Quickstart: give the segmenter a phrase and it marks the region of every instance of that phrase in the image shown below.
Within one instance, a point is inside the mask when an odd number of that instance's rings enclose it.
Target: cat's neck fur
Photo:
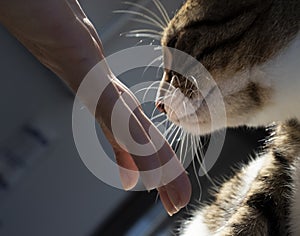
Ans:
[[[259,68],[265,78],[264,83],[271,85],[274,90],[270,104],[257,114],[250,119],[249,125],[267,125],[270,121],[270,116],[275,121],[282,121],[291,118],[296,118],[300,119],[300,103],[299,99],[300,85],[300,65],[299,61],[300,49],[300,32],[297,35],[286,48],[281,51],[274,59]]]

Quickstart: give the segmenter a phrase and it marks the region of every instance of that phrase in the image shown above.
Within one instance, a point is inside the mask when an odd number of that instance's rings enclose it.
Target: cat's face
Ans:
[[[187,0],[168,25],[163,34],[161,42],[162,46],[174,48],[187,53],[198,60],[210,74],[216,85],[217,89],[212,88],[209,94],[203,95],[201,92],[206,85],[203,79],[199,78],[203,73],[203,68],[199,74],[194,67],[193,76],[199,82],[196,87],[193,81],[171,70],[166,69],[162,81],[160,90],[158,94],[158,107],[165,112],[171,121],[181,126],[188,132],[196,134],[204,134],[226,126],[237,126],[247,124],[259,113],[260,113],[270,104],[273,91],[272,84],[269,77],[264,72],[263,67],[287,42],[296,31],[292,29],[287,29],[288,22],[277,17],[276,13],[278,9],[270,4],[274,1],[266,1],[250,0],[246,1],[234,0],[229,1],[219,0]],[[216,105],[220,104],[216,95],[217,91],[221,93],[226,113],[226,122],[215,120],[214,128],[211,128],[211,112],[219,113]],[[172,64],[177,60],[176,54],[165,48],[165,60]],[[187,103],[191,104],[193,112],[187,107]],[[216,107],[214,111],[208,107]],[[290,9],[286,9],[287,16]]]

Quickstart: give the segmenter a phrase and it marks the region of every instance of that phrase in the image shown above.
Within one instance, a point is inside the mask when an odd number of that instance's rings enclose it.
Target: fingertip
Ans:
[[[139,177],[139,173],[138,169],[133,160],[130,154],[125,151],[115,150],[116,158],[117,163],[119,167],[120,178],[123,189],[127,191],[130,190],[135,187],[138,182]]]
[[[165,209],[169,216],[172,216],[178,212],[178,209],[175,208],[173,204],[168,195],[167,191],[164,186],[159,188],[158,189],[158,190],[160,197],[162,203]]]
[[[137,172],[125,169],[121,167],[120,170],[120,177],[122,185],[124,190],[128,191],[134,188],[138,182],[139,174]]]
[[[182,173],[182,174],[169,184],[166,187],[169,197],[172,201],[175,207],[179,209],[181,209],[186,206],[189,202],[192,194],[192,190],[191,183],[188,177],[185,173]]]

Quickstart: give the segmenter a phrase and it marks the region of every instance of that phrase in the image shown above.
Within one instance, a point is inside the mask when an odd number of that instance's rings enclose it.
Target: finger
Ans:
[[[167,212],[171,215],[175,214],[188,204],[190,200],[191,196],[191,185],[189,180],[186,174],[181,174],[180,176],[176,178],[172,181],[164,186],[164,190],[166,193],[166,195],[163,195],[163,198],[161,198],[162,202],[171,202],[173,207],[169,207],[169,205],[165,203],[164,206]]]
[[[139,176],[138,169],[132,157],[128,152],[121,148],[112,135],[108,128],[103,124],[101,126],[104,133],[111,144],[115,154],[115,158],[120,168],[119,169],[120,177],[122,185],[125,190],[129,190],[133,188],[137,184]]]
[[[161,162],[163,166],[162,171],[164,174],[162,178],[168,193],[168,195],[172,202],[176,207],[179,210],[188,204],[192,193],[192,189],[190,181],[186,172],[184,168],[178,159],[175,155],[171,147],[166,143],[162,148],[158,150],[158,155]],[[172,177],[176,175],[176,178]]]
[[[179,210],[189,203],[192,191],[190,182],[185,170],[182,165],[179,161],[174,152],[170,146],[167,142],[140,109],[135,109],[134,112],[135,115],[147,132],[154,144],[157,151],[158,158],[161,164],[161,170],[162,174],[161,179],[161,183],[165,185],[165,189],[167,192],[170,200],[175,208]],[[149,134],[151,130],[151,135]]]
[[[191,184],[185,170],[182,165],[177,158],[171,147],[169,145],[158,132],[155,128],[152,135],[152,140],[155,140],[154,144],[156,145],[158,151],[157,152],[158,157],[161,163],[162,177],[162,183],[166,192],[168,196],[168,201],[170,201],[177,211],[187,205],[190,199],[192,191]],[[143,114],[139,114],[136,111],[136,115],[142,124],[146,127],[151,124],[149,120]],[[169,205],[165,205],[167,211],[171,214],[175,213],[172,208],[170,213],[168,206]],[[157,146],[162,144],[160,142],[164,142],[162,146]]]
[[[165,199],[164,200],[170,203],[170,201],[177,211],[178,211],[183,207],[188,204],[191,196],[191,185],[187,175],[183,167],[177,158],[174,152],[170,146],[151,122],[139,108],[137,108],[137,102],[133,94],[119,81],[115,78],[114,82],[119,90],[123,92],[122,96],[132,110],[135,115],[147,133],[150,138],[151,135],[151,140],[153,140],[161,166],[162,170],[162,177],[161,182],[166,185],[164,189],[167,193],[168,197],[168,201],[166,199],[166,194],[163,195]],[[174,209],[169,212],[169,204],[165,204],[166,210],[170,213],[174,215]],[[143,166],[147,163],[142,163]]]
[[[158,170],[155,174],[150,170],[156,170],[160,168],[160,163],[157,156],[156,152],[154,149],[150,151],[153,155],[139,155],[132,153],[130,153],[126,150],[115,140],[114,136],[109,129],[102,125],[105,134],[108,140],[111,144],[113,148],[117,162],[120,166],[120,175],[121,179],[124,189],[128,190],[134,187],[138,180],[140,174],[143,183],[148,191],[159,186],[161,182],[161,174]],[[136,137],[139,138],[139,134],[132,134]],[[140,137],[141,141],[144,137]]]
[[[173,204],[168,195],[168,193],[166,189],[164,188],[166,187],[162,187],[158,188],[159,195],[163,205],[169,215],[171,216],[176,213],[178,212],[178,211],[174,205]]]
[[[158,187],[161,183],[160,162],[157,156],[157,151],[144,128],[129,107],[120,96],[114,85],[108,85],[102,93],[97,105],[97,117],[99,117],[108,129],[120,147],[130,153],[140,172],[141,177],[146,189],[150,190]],[[131,98],[128,103],[136,103]]]
[[[123,150],[119,149],[114,149],[116,160],[118,164],[121,168],[119,168],[121,181],[124,189],[129,190],[135,187],[138,181],[139,175],[138,169],[133,159],[129,153]]]
[[[131,154],[131,155],[121,147],[113,137],[114,135],[109,132],[105,132],[112,137],[110,139],[112,144],[116,155],[116,159],[119,164],[124,167],[128,167],[128,169],[137,168],[141,171],[146,172],[150,170],[157,169],[160,167],[160,163],[157,157],[155,148],[141,126],[137,120],[133,119],[135,134],[133,135],[137,141],[144,140],[153,146],[150,151],[151,155],[147,155],[147,158],[141,155]],[[67,0],[68,4],[73,11],[78,17],[85,25],[98,43],[102,50],[102,45],[97,33],[90,21],[87,18],[85,14],[76,0]],[[133,187],[136,183],[138,175],[134,176],[125,169],[120,168],[120,173],[122,182],[125,189]],[[158,174],[154,175],[142,173],[142,178],[145,185],[147,189],[152,189],[153,187],[157,187],[160,183],[160,177]],[[125,91],[130,92],[121,82],[118,86],[119,91]],[[134,98],[134,96],[130,93],[132,105],[136,105],[139,103]],[[105,120],[106,126],[110,128],[106,131],[111,130],[107,120]],[[118,112],[118,114],[125,114],[122,112]],[[112,107],[108,105],[107,107]],[[130,112],[132,111],[126,109]],[[120,143],[125,143],[121,141]]]

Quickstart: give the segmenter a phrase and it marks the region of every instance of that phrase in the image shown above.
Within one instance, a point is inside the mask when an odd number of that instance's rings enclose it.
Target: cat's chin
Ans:
[[[225,124],[223,120],[215,120],[212,125],[212,121],[206,121],[199,119],[196,115],[179,119],[175,115],[168,115],[168,119],[173,123],[178,126],[185,132],[192,135],[199,136],[203,136],[208,135],[214,132],[226,129],[227,128],[235,128],[244,126],[253,127],[257,127],[268,126],[274,122],[269,119],[270,120],[267,120],[263,123],[255,122],[257,123],[252,123],[249,118],[245,117],[240,117],[240,119],[233,119],[229,117],[228,116]]]
[[[212,130],[209,125],[205,126],[201,125],[200,127],[200,124],[197,128],[190,126],[182,126],[182,128],[185,132],[195,136],[203,136],[208,135],[212,133],[217,130]]]
[[[177,126],[181,128],[185,133],[196,136],[203,136],[208,135],[216,131],[226,128],[225,126],[220,124],[218,125],[214,124],[214,126],[212,126],[211,122],[207,122],[201,121],[198,119],[195,120],[192,116],[192,118],[187,117],[184,119],[180,119],[180,120],[176,118],[168,116],[168,119]]]
[[[208,123],[208,125],[204,124],[186,124],[183,122],[182,122],[178,124],[179,128],[180,126],[184,132],[193,135],[198,136],[207,135],[213,132],[214,130],[213,131]]]
[[[168,110],[167,114],[168,120],[169,120],[174,124],[179,127],[186,133],[199,136],[200,135],[206,135],[212,132],[213,131],[211,127],[210,123],[200,120],[195,114],[184,116],[178,116],[173,110],[166,108],[166,110]]]

